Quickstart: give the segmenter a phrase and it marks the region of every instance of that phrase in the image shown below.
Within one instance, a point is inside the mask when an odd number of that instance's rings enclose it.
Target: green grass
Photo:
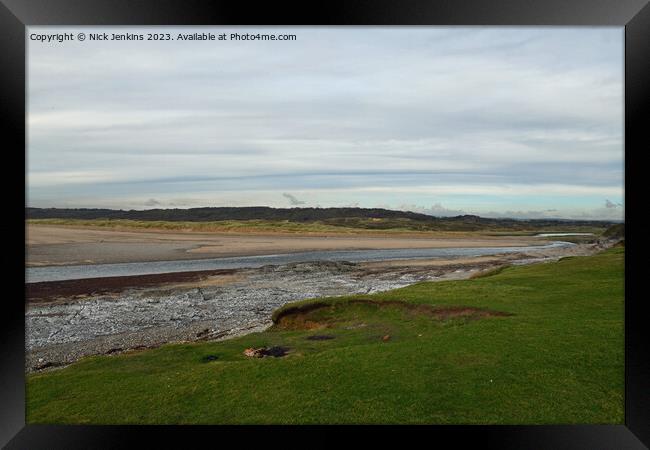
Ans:
[[[594,256],[563,259],[556,263],[504,268],[496,274],[470,280],[418,284],[381,294],[310,300],[287,305],[274,313],[278,323],[268,331],[221,342],[168,345],[152,350],[120,355],[87,358],[66,368],[27,377],[27,423],[150,423],[161,424],[186,423],[220,424],[231,423],[415,423],[438,424],[524,424],[623,423],[624,419],[624,271],[624,248],[615,248]],[[441,319],[422,311],[449,306],[468,306],[513,314],[502,317]],[[292,351],[284,358],[249,359],[242,354],[245,347],[279,345],[290,347]],[[335,339],[312,342],[304,338],[314,334],[334,335]],[[305,310],[314,301],[324,304],[318,310]],[[305,330],[301,327],[317,324],[328,328]],[[215,355],[217,360],[205,362],[208,355]],[[406,302],[409,308],[401,307],[397,301]],[[391,335],[386,343],[380,338]]]

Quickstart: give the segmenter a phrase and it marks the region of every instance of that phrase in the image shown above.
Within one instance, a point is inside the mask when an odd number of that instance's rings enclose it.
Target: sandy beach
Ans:
[[[515,236],[487,236],[481,235],[459,236],[443,236],[416,234],[395,235],[391,234],[320,235],[254,234],[208,233],[171,231],[109,230],[93,228],[28,224],[26,238],[27,266],[78,264],[91,264],[211,258],[235,256],[246,256],[326,250],[346,250],[467,247],[515,247],[540,244],[546,242],[543,238]]]

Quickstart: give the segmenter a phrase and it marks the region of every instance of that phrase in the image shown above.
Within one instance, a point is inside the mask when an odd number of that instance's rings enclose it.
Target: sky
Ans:
[[[440,216],[471,214],[494,217],[620,220],[624,218],[623,77],[623,27],[195,27],[92,27],[29,27],[27,31],[28,57],[28,97],[27,206],[136,209],[220,206],[325,207],[357,206],[407,210]],[[35,41],[31,34],[104,33],[170,33],[174,41]],[[179,41],[178,33],[230,33],[295,34],[294,41]]]

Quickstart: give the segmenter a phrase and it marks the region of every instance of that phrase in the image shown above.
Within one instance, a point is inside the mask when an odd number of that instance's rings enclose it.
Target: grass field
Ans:
[[[472,280],[418,284],[381,294],[309,300],[287,305],[274,313],[275,325],[268,331],[220,342],[168,345],[161,348],[119,355],[88,358],[66,368],[27,377],[27,423],[165,424],[184,423],[222,424],[229,423],[412,423],[435,424],[523,424],[624,423],[624,248],[615,248],[594,256],[566,258],[556,263],[507,268]],[[246,347],[281,346],[291,349],[285,357],[248,358],[241,353]],[[326,340],[307,340],[315,335],[332,337]]]
[[[27,224],[42,225],[73,226],[106,228],[120,230],[161,230],[234,233],[256,233],[344,234],[397,234],[401,233],[456,237],[481,234],[496,236],[508,235],[529,236],[542,232],[564,231],[603,233],[603,227],[562,225],[535,229],[511,228],[479,225],[473,224],[425,223],[408,219],[356,218],[347,219],[346,218],[327,221],[297,222],[286,220],[230,220],[202,222],[198,221],[169,221],[110,219],[95,219],[91,220],[75,219],[28,219]]]

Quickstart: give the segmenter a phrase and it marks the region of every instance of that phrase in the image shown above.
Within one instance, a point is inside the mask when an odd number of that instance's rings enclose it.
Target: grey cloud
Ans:
[[[144,202],[145,207],[146,206],[157,206],[161,205],[161,203],[155,199],[151,198]]]
[[[306,203],[306,202],[298,200],[295,196],[292,195],[287,193],[283,193],[282,195],[289,200],[291,205],[302,205]]]

